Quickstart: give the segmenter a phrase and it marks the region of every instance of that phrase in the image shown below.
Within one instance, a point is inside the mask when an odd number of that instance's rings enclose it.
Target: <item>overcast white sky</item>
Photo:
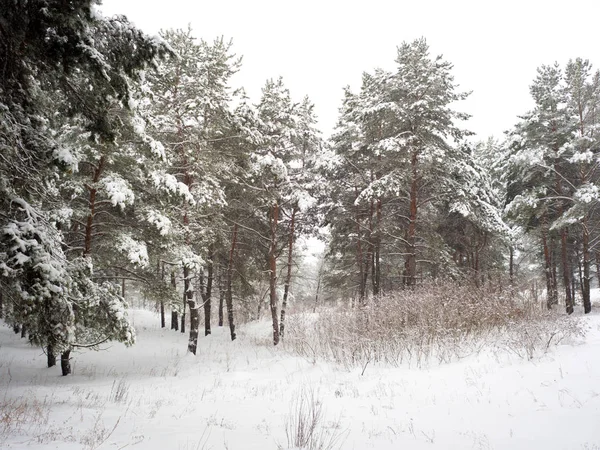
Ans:
[[[326,137],[333,131],[345,84],[359,89],[362,71],[371,71],[376,67],[393,69],[397,44],[424,36],[430,45],[432,55],[441,54],[454,65],[455,80],[462,90],[473,90],[472,96],[457,108],[474,116],[466,125],[482,139],[492,135],[498,137],[515,123],[517,116],[531,107],[528,88],[540,64],[566,63],[569,58],[581,57],[590,59],[596,68],[600,65],[600,0],[543,1],[533,0],[501,0],[489,1],[453,0],[355,1],[311,0],[292,1],[280,0],[104,0],[102,10],[105,15],[124,14],[147,33],[156,34],[160,29],[192,27],[198,37],[210,40],[220,35],[233,39],[235,52],[244,57],[241,71],[234,81],[237,87],[243,86],[254,101],[258,101],[260,90],[266,79],[281,76],[296,100],[308,95],[316,105],[320,126]]]

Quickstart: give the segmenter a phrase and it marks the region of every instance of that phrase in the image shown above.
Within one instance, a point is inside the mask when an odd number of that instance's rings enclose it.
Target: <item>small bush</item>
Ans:
[[[322,404],[312,389],[306,388],[299,391],[297,395],[292,400],[290,407],[290,411],[285,424],[285,428],[287,440],[287,448],[301,449],[306,450],[331,450],[340,448],[344,440],[344,433],[339,431],[339,425],[326,429],[323,424],[324,418],[323,408]]]
[[[532,358],[567,338],[584,334],[578,321],[555,312],[542,309],[539,304],[513,290],[500,290],[492,287],[479,288],[446,283],[433,283],[410,290],[405,290],[378,299],[365,307],[352,309],[340,307],[321,310],[319,314],[292,315],[289,319],[285,345],[297,353],[313,360],[320,358],[342,364],[347,367],[363,367],[372,362],[397,366],[404,363],[420,366],[435,361],[441,363],[459,359],[487,348],[511,352],[523,357]]]

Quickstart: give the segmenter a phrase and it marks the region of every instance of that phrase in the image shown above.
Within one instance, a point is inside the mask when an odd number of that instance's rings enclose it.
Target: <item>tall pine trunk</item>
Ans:
[[[288,248],[287,269],[284,287],[284,292],[281,310],[280,327],[280,337],[283,338],[284,336],[285,324],[285,317],[290,286],[291,280],[292,267],[293,255],[293,246],[295,230],[295,218],[297,210],[294,206],[292,211],[289,235],[288,238]]]
[[[545,215],[542,220],[542,226],[541,231],[543,255],[544,255],[544,261],[547,295],[547,308],[551,309],[553,305],[557,303],[557,295],[555,283],[555,279],[553,276],[551,250],[548,244],[547,231],[547,227],[545,221]]]
[[[416,227],[418,208],[418,174],[417,170],[418,156],[417,151],[414,151],[411,158],[411,178],[410,195],[409,218],[409,222],[406,237],[405,279],[404,279],[406,286],[414,286],[416,283],[417,268],[416,257]]]
[[[362,239],[361,220],[359,208],[355,201],[354,205],[355,213],[355,219],[357,239],[357,253],[356,257],[359,272],[358,295],[359,306],[365,305],[366,285],[363,250],[362,245]],[[359,198],[358,188],[355,185],[355,200]]]
[[[61,354],[61,367],[62,375],[65,376],[71,374],[70,354],[71,350],[69,349],[67,350]]]
[[[88,187],[89,193],[89,204],[90,212],[87,218],[85,228],[84,257],[91,254],[92,241],[94,225],[94,220],[96,213],[96,197],[97,193],[96,184],[99,180],[104,168],[105,162],[105,157],[101,156],[97,165],[94,169],[92,177],[92,184]]]
[[[54,352],[53,346],[50,344],[48,344],[46,349],[47,361],[47,365],[48,367],[52,367],[56,365],[56,356]]]
[[[175,308],[174,305],[171,305],[171,329],[177,331],[179,330],[178,312]],[[173,270],[171,273],[171,285],[174,290],[176,290],[176,278],[175,273]]]
[[[582,297],[583,299],[584,313],[587,314],[591,312],[590,280],[590,257],[589,240],[588,219],[587,214],[583,220],[582,226],[583,230],[582,242],[583,248],[583,263]]]
[[[223,326],[224,318],[223,310],[224,308],[224,303],[226,291],[224,284],[224,279],[222,275],[223,269],[223,265],[219,263],[218,270],[218,275],[219,297],[218,320],[218,326],[221,327]]]
[[[568,260],[567,237],[567,229],[563,228],[561,231],[561,256],[563,272],[563,281],[565,292],[565,301],[566,311],[568,314],[572,314],[574,309],[574,302],[573,295],[574,293],[571,288],[571,270],[570,265]]]
[[[161,296],[160,303],[160,312],[161,328],[166,328],[165,311],[164,298]],[[165,279],[165,266],[163,261],[161,268],[160,266],[161,273],[161,275],[160,273],[162,283],[164,283]],[[160,258],[159,261],[159,266],[161,265],[160,262]]]
[[[190,311],[190,328],[188,346],[188,351],[196,355],[199,330],[199,309],[194,298],[191,281],[191,270],[186,266],[183,267],[184,283],[184,298],[185,298]]]
[[[279,216],[279,206],[278,202],[276,202],[270,209],[270,230],[271,234],[270,239],[270,244],[268,256],[269,270],[269,279],[270,307],[272,320],[273,336],[273,344],[277,345],[280,339],[277,309],[277,294],[276,290],[277,272],[276,262],[277,256],[277,231]]]
[[[212,290],[214,274],[214,252],[212,244],[209,249],[207,271],[207,281],[206,290],[203,297],[204,313],[205,332],[205,336],[211,335],[211,314]]]
[[[229,326],[231,339],[232,341],[236,339],[236,335],[235,330],[233,309],[232,290],[233,268],[233,259],[236,247],[237,241],[238,229],[238,225],[234,224],[232,239],[228,262],[226,282],[226,302]]]

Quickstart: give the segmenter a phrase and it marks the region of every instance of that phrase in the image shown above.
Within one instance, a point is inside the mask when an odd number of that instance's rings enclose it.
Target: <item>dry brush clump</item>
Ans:
[[[545,352],[551,345],[555,345],[567,338],[583,335],[583,330],[578,320],[553,311],[547,311],[518,291],[488,286],[481,288],[453,283],[432,283],[427,285],[381,297],[365,307],[350,309],[346,307],[323,309],[316,315],[300,314],[291,316],[285,345],[301,355],[313,360],[320,358],[342,364],[347,367],[365,367],[370,363],[383,363],[395,366],[405,363],[420,366],[434,362],[449,362],[483,350],[508,351],[529,359]]]

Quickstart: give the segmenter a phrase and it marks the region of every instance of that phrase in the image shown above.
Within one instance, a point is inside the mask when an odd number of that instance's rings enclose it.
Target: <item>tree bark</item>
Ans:
[[[67,350],[61,354],[61,367],[62,375],[65,376],[71,374],[70,354],[71,350],[69,350],[71,349]]]
[[[212,244],[209,249],[207,271],[207,281],[206,290],[203,297],[204,313],[205,332],[205,336],[211,335],[211,310],[213,278],[214,278],[213,272],[214,268],[214,252]]]
[[[417,169],[418,155],[417,151],[413,151],[411,159],[411,177],[410,196],[409,219],[409,224],[407,232],[406,245],[405,272],[405,285],[411,287],[416,284],[416,275],[417,271],[416,256],[416,227],[418,208],[417,204],[418,190],[418,181],[419,181]]]
[[[21,327],[21,333],[20,337],[23,338],[25,338],[27,334],[27,328],[26,324],[23,324]]]
[[[229,326],[231,339],[232,341],[236,339],[233,310],[232,291],[233,267],[233,258],[237,242],[238,226],[237,224],[234,224],[231,247],[229,255],[226,284],[226,302]]]
[[[269,278],[270,306],[272,319],[273,335],[273,344],[277,345],[280,341],[277,308],[277,295],[276,288],[277,274],[276,270],[277,248],[277,231],[279,215],[279,205],[276,201],[270,210],[270,226],[271,236],[268,256],[269,266]]]
[[[219,264],[218,276],[219,294],[218,322],[218,326],[221,327],[223,326],[224,318],[223,309],[224,311],[224,303],[226,291],[224,284],[224,280],[222,274],[222,264]]]
[[[53,347],[50,345],[48,345],[46,350],[47,356],[47,365],[48,367],[52,367],[56,365],[56,356],[54,353]]]
[[[188,351],[196,355],[199,330],[199,309],[194,298],[191,282],[191,274],[188,267],[184,266],[183,270],[184,278],[184,298],[186,299],[190,312],[190,328],[188,346]]]
[[[565,292],[565,305],[567,314],[572,314],[574,310],[574,305],[571,287],[571,283],[570,276],[571,278],[570,267],[568,261],[567,236],[567,231],[564,227],[561,231],[561,256],[563,272],[563,281]]]
[[[174,309],[174,305],[171,305],[171,329],[177,331],[178,331],[179,328],[178,313],[176,309]],[[175,271],[171,272],[171,285],[174,290],[176,290],[176,282]]]
[[[584,312],[586,314],[590,313],[592,308],[591,306],[590,283],[590,260],[589,239],[588,220],[587,215],[584,218],[582,225],[583,231],[582,241],[583,249],[583,278],[582,293]]]
[[[86,220],[85,233],[84,250],[83,255],[86,256],[91,254],[92,240],[92,236],[94,224],[97,190],[95,185],[99,180],[104,168],[105,162],[105,157],[101,156],[98,163],[98,166],[94,169],[92,179],[92,185],[88,186],[88,189],[90,193],[89,202],[90,212]]]
[[[161,328],[166,328],[165,311],[164,298],[161,296],[160,303],[160,310]],[[165,266],[163,261],[161,269],[161,282],[164,283],[165,279]],[[160,263],[160,262],[160,258],[158,263],[160,267]]]
[[[547,308],[551,309],[553,304],[557,304],[557,298],[556,287],[553,279],[552,268],[551,249],[549,248],[547,236],[547,228],[545,222],[545,216],[542,220],[542,226],[541,231],[542,243],[545,267],[545,271],[547,294]]]
[[[510,244],[509,251],[509,280],[511,285],[515,284],[514,283],[514,247]]]
[[[364,259],[362,246],[362,242],[361,219],[358,205],[354,204],[355,214],[355,218],[357,238],[357,263],[359,271],[359,283],[358,289],[359,305],[364,305],[365,301],[366,287],[365,276]],[[355,200],[358,199],[358,189],[355,185]]]
[[[291,280],[294,236],[295,232],[295,216],[297,211],[295,207],[294,207],[291,215],[290,230],[288,238],[288,248],[287,269],[284,287],[284,293],[282,302],[280,322],[280,327],[279,329],[281,339],[284,337],[285,323],[285,317],[290,286]]]

